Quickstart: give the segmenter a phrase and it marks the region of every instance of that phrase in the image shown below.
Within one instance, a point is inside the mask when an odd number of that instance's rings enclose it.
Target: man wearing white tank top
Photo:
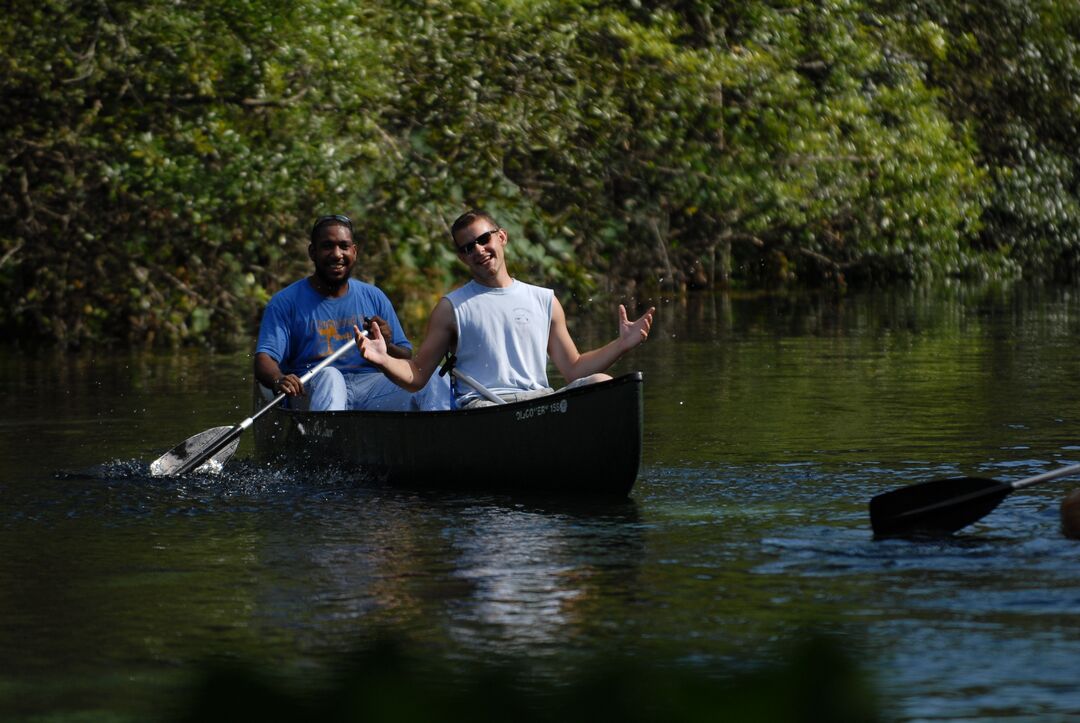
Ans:
[[[580,354],[568,331],[564,310],[552,291],[514,280],[505,266],[506,233],[487,212],[476,210],[460,215],[450,230],[457,253],[472,274],[471,282],[443,297],[433,310],[422,346],[411,359],[391,358],[377,324],[372,326],[370,338],[354,332],[363,357],[381,370],[392,381],[409,391],[421,390],[436,371],[447,349],[455,351],[457,368],[506,401],[513,401],[551,393],[545,367],[549,358],[571,387],[611,378],[605,372],[617,359],[647,339],[655,309],[650,307],[639,319],[630,322],[624,306],[619,305],[619,332],[617,338],[599,348]],[[469,388],[458,399],[459,406],[466,407],[491,404]]]

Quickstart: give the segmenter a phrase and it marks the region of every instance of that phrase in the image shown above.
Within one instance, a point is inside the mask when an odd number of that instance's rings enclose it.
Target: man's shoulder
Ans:
[[[554,291],[549,288],[531,284],[514,279],[513,285],[507,289],[509,296],[516,299],[529,299],[543,306],[547,306],[554,297]]]
[[[481,290],[485,288],[474,281],[470,281],[446,293],[443,298],[449,300],[452,304],[456,304],[463,300],[475,295]]]
[[[531,293],[545,295],[553,294],[554,293],[552,289],[532,284],[515,279],[511,288],[515,288],[525,293]]]
[[[308,284],[308,277],[302,277],[304,278],[297,279],[291,282],[277,291],[274,295],[278,295],[292,291],[303,284]]]
[[[383,299],[388,299],[387,294],[379,287],[374,284],[362,281],[354,278],[349,278],[349,285],[350,294],[355,294],[361,297]]]
[[[304,294],[311,287],[306,277],[297,280],[280,289],[271,296],[270,303],[284,303]]]
[[[542,305],[547,305],[555,297],[552,289],[514,280],[510,286],[504,287],[488,287],[472,281],[446,294],[444,298],[448,300],[453,307],[458,308],[471,302],[499,306],[517,301],[531,300]]]
[[[354,278],[349,278],[349,285],[351,290],[359,290],[364,292],[373,293],[384,294],[383,290],[375,284],[367,282]]]

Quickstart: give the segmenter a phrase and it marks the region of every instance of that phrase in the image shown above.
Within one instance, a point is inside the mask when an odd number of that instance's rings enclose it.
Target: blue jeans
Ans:
[[[415,394],[402,389],[378,372],[344,374],[334,367],[326,367],[305,384],[306,396],[289,400],[290,407],[310,411],[357,410],[396,411],[427,411],[451,409],[451,395],[448,378],[434,375],[423,389]]]

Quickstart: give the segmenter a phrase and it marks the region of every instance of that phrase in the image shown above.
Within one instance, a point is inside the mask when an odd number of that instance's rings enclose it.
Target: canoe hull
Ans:
[[[255,458],[262,462],[355,469],[364,479],[376,479],[392,485],[459,490],[497,490],[525,494],[611,495],[628,496],[640,469],[643,420],[643,375],[634,372],[608,381],[513,404],[449,412],[384,412],[348,411],[316,413],[274,409],[255,425]]]

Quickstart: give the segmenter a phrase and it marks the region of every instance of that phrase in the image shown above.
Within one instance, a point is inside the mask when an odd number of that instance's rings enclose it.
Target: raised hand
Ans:
[[[389,358],[386,340],[378,323],[372,323],[367,333],[361,331],[359,327],[354,325],[354,334],[356,339],[357,347],[364,359],[381,368]]]
[[[650,307],[643,315],[633,322],[629,321],[625,306],[619,304],[619,339],[624,351],[631,349],[645,341],[648,337],[656,307]]]
[[[392,338],[392,333],[389,324],[386,320],[376,315],[373,316],[365,317],[363,328],[370,331],[372,327],[377,326],[384,338]]]

